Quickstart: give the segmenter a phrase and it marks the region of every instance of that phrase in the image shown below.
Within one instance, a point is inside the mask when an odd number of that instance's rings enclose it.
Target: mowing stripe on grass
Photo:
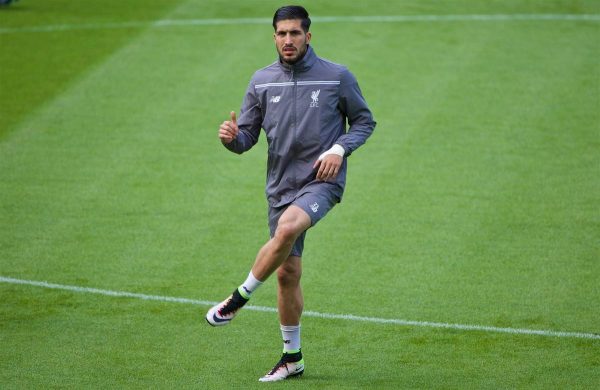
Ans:
[[[314,22],[321,23],[391,23],[414,22],[489,22],[534,21],[600,21],[600,15],[596,14],[476,14],[472,15],[403,15],[347,16],[316,16],[311,18]],[[155,21],[137,21],[106,23],[72,24],[10,27],[0,28],[0,34],[27,32],[53,32],[77,30],[103,30],[133,28],[188,26],[242,25],[254,24],[269,25],[273,21],[269,18],[215,18],[211,19],[166,19]]]
[[[359,316],[350,314],[334,314],[311,311],[304,311],[303,316],[327,319],[357,321],[384,324],[390,324],[406,326],[438,328],[469,331],[475,331],[524,335],[531,335],[553,337],[574,338],[600,340],[600,334],[544,330],[494,327],[490,326],[457,324],[406,320]],[[207,306],[213,306],[219,302],[153,295],[120,291],[116,291],[78,286],[63,285],[41,281],[26,280],[0,276],[0,282],[10,284],[25,285],[83,293],[89,293],[108,296],[177,303]],[[267,312],[274,312],[278,310],[270,307],[247,305],[244,309],[249,310]]]

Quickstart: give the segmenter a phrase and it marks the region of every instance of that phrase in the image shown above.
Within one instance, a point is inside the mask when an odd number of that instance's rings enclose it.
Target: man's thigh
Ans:
[[[330,185],[314,186],[311,190],[301,194],[290,204],[279,207],[269,207],[269,224],[271,237],[273,237],[278,225],[283,218],[299,218],[299,214],[308,218],[306,229],[312,227],[319,221],[339,202],[339,198],[335,192],[330,189]],[[292,249],[291,255],[301,257],[303,250],[306,232],[304,231],[298,237]]]
[[[270,236],[274,237],[276,230],[280,223],[294,223],[300,231],[300,233],[293,246],[290,255],[301,257],[302,255],[306,230],[310,227],[311,223],[310,217],[300,208],[290,205],[284,205],[286,206],[276,208],[270,207],[269,210],[269,220]]]
[[[313,187],[310,192],[306,192],[297,197],[292,203],[292,205],[302,209],[310,219],[310,227],[316,225],[339,201],[338,195],[332,191],[330,186],[326,185]]]

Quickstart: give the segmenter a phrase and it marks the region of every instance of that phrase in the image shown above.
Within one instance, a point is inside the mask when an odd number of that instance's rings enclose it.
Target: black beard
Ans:
[[[305,49],[304,53],[294,60],[292,61],[288,61],[284,60],[281,54],[279,54],[279,58],[280,62],[284,63],[288,65],[293,65],[302,60],[306,54],[308,50],[308,45],[306,45],[306,49]]]

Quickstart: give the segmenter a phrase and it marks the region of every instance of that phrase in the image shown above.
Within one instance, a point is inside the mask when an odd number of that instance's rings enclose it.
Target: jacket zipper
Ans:
[[[293,87],[293,96],[292,119],[292,134],[294,142],[294,145],[296,145],[297,133],[297,117],[296,113],[297,109],[297,81],[295,77],[294,69],[292,65],[291,72],[292,80],[294,84]],[[294,186],[298,185],[297,184],[297,174],[294,170],[293,180],[294,178]],[[294,149],[292,152],[296,152]]]
[[[294,70],[292,66],[291,72],[292,80],[294,84],[293,87],[293,108],[292,117],[293,119],[292,123],[294,131],[294,135],[296,135],[296,112],[297,92],[297,81],[295,78]]]

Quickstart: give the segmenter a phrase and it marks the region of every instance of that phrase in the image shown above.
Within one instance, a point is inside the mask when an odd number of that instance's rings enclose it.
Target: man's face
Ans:
[[[306,51],[311,38],[311,33],[309,32],[305,33],[301,25],[301,20],[296,19],[295,19],[277,21],[274,37],[276,48],[282,60],[289,64],[294,64],[303,56]]]

